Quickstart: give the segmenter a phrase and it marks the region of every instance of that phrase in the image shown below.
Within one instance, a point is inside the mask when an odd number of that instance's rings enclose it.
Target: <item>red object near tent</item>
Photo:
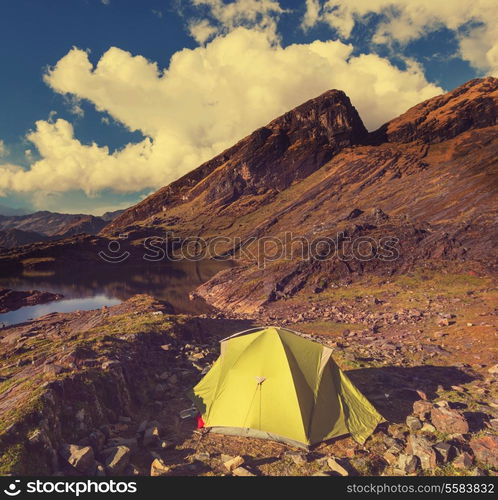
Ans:
[[[205,425],[201,415],[199,414],[197,417],[197,429],[200,429],[204,427]]]

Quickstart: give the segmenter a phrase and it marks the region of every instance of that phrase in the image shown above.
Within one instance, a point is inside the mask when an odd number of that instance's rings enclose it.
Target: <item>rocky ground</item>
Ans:
[[[252,315],[227,317],[223,314],[188,316],[172,314],[167,305],[146,296],[137,296],[117,306],[94,311],[48,315],[38,320],[0,330],[0,422],[1,474],[194,475],[496,475],[498,468],[497,293],[492,277],[423,271],[387,280],[374,277],[269,304]],[[179,412],[191,406],[186,394],[219,354],[219,339],[254,324],[277,324],[293,329],[334,348],[334,358],[387,420],[363,446],[346,436],[318,446],[308,453],[269,441],[217,435],[195,429],[195,419],[180,419]]]
[[[9,289],[0,289],[0,314],[15,310],[25,306],[30,306],[49,302],[59,300],[63,297],[61,294],[56,294],[44,291],[33,290],[25,291],[17,291]]]

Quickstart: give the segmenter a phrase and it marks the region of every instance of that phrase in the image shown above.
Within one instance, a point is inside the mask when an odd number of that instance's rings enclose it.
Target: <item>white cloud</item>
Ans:
[[[306,7],[305,14],[302,21],[301,27],[305,30],[314,26],[321,20],[321,7],[320,0],[306,0]]]
[[[205,44],[208,40],[212,38],[217,34],[218,30],[206,19],[200,20],[195,20],[189,23],[189,31],[191,36],[200,44]]]
[[[336,30],[341,38],[348,40],[356,23],[361,23],[367,20],[367,16],[374,14],[382,14],[382,20],[377,26],[372,39],[373,43],[390,45],[395,42],[402,45],[419,38],[428,33],[444,27],[454,31],[459,41],[460,55],[476,68],[494,75],[498,75],[498,12],[496,0],[452,0],[448,1],[418,0],[401,1],[397,0],[355,0],[354,2],[346,0],[307,0],[307,9],[301,25],[305,30],[321,22],[327,23]]]
[[[0,139],[0,158],[5,156],[8,154],[8,150],[6,146],[5,145],[4,141]]]
[[[68,106],[70,112],[76,116],[80,118],[84,117],[84,109],[82,108],[81,101],[82,100],[77,97],[69,94],[65,96],[66,105]]]
[[[349,95],[370,129],[405,111],[408,107],[443,91],[426,81],[421,67],[411,61],[405,72],[375,54],[352,56],[353,47],[339,41],[315,42],[284,47],[271,41],[262,31],[237,28],[225,36],[217,38],[204,47],[185,49],[174,54],[167,69],[161,71],[155,63],[117,48],[108,49],[94,68],[84,50],[72,49],[45,76],[46,83],[57,92],[88,100],[98,109],[133,131],[139,130],[146,138],[142,141],[112,153],[104,146],[82,144],[75,136],[71,124],[63,119],[36,122],[36,129],[27,136],[42,157],[27,170],[7,170],[0,164],[0,189],[27,192],[37,190],[67,191],[80,188],[90,195],[106,188],[119,192],[131,192],[165,185],[217,154],[257,128],[291,108],[331,88],[342,89]]]
[[[209,39],[215,36],[226,34],[238,27],[244,27],[258,30],[266,33],[268,37],[275,41],[278,40],[277,29],[277,22],[280,15],[286,12],[280,5],[277,0],[236,0],[227,3],[225,0],[190,0],[195,7],[206,9],[209,20],[204,18],[192,20],[189,24],[189,29],[190,33],[197,42],[203,44]]]

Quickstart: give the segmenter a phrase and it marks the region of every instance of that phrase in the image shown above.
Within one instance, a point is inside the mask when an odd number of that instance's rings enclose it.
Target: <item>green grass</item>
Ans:
[[[0,456],[0,475],[3,476],[10,474],[20,473],[19,466],[22,462],[25,454],[25,448],[19,443],[9,446],[3,450]]]

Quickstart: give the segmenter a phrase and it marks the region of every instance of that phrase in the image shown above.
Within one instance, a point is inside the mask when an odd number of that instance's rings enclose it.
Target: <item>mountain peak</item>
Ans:
[[[110,234],[129,225],[147,218],[152,214],[163,211],[168,207],[197,198],[204,204],[219,207],[233,202],[246,195],[254,195],[262,197],[270,192],[277,192],[285,189],[294,182],[303,179],[318,169],[343,149],[366,140],[368,133],[358,113],[345,93],[339,90],[329,90],[317,97],[309,100],[268,123],[223,152],[171,184],[161,189],[119,216],[105,229],[105,233]]]

